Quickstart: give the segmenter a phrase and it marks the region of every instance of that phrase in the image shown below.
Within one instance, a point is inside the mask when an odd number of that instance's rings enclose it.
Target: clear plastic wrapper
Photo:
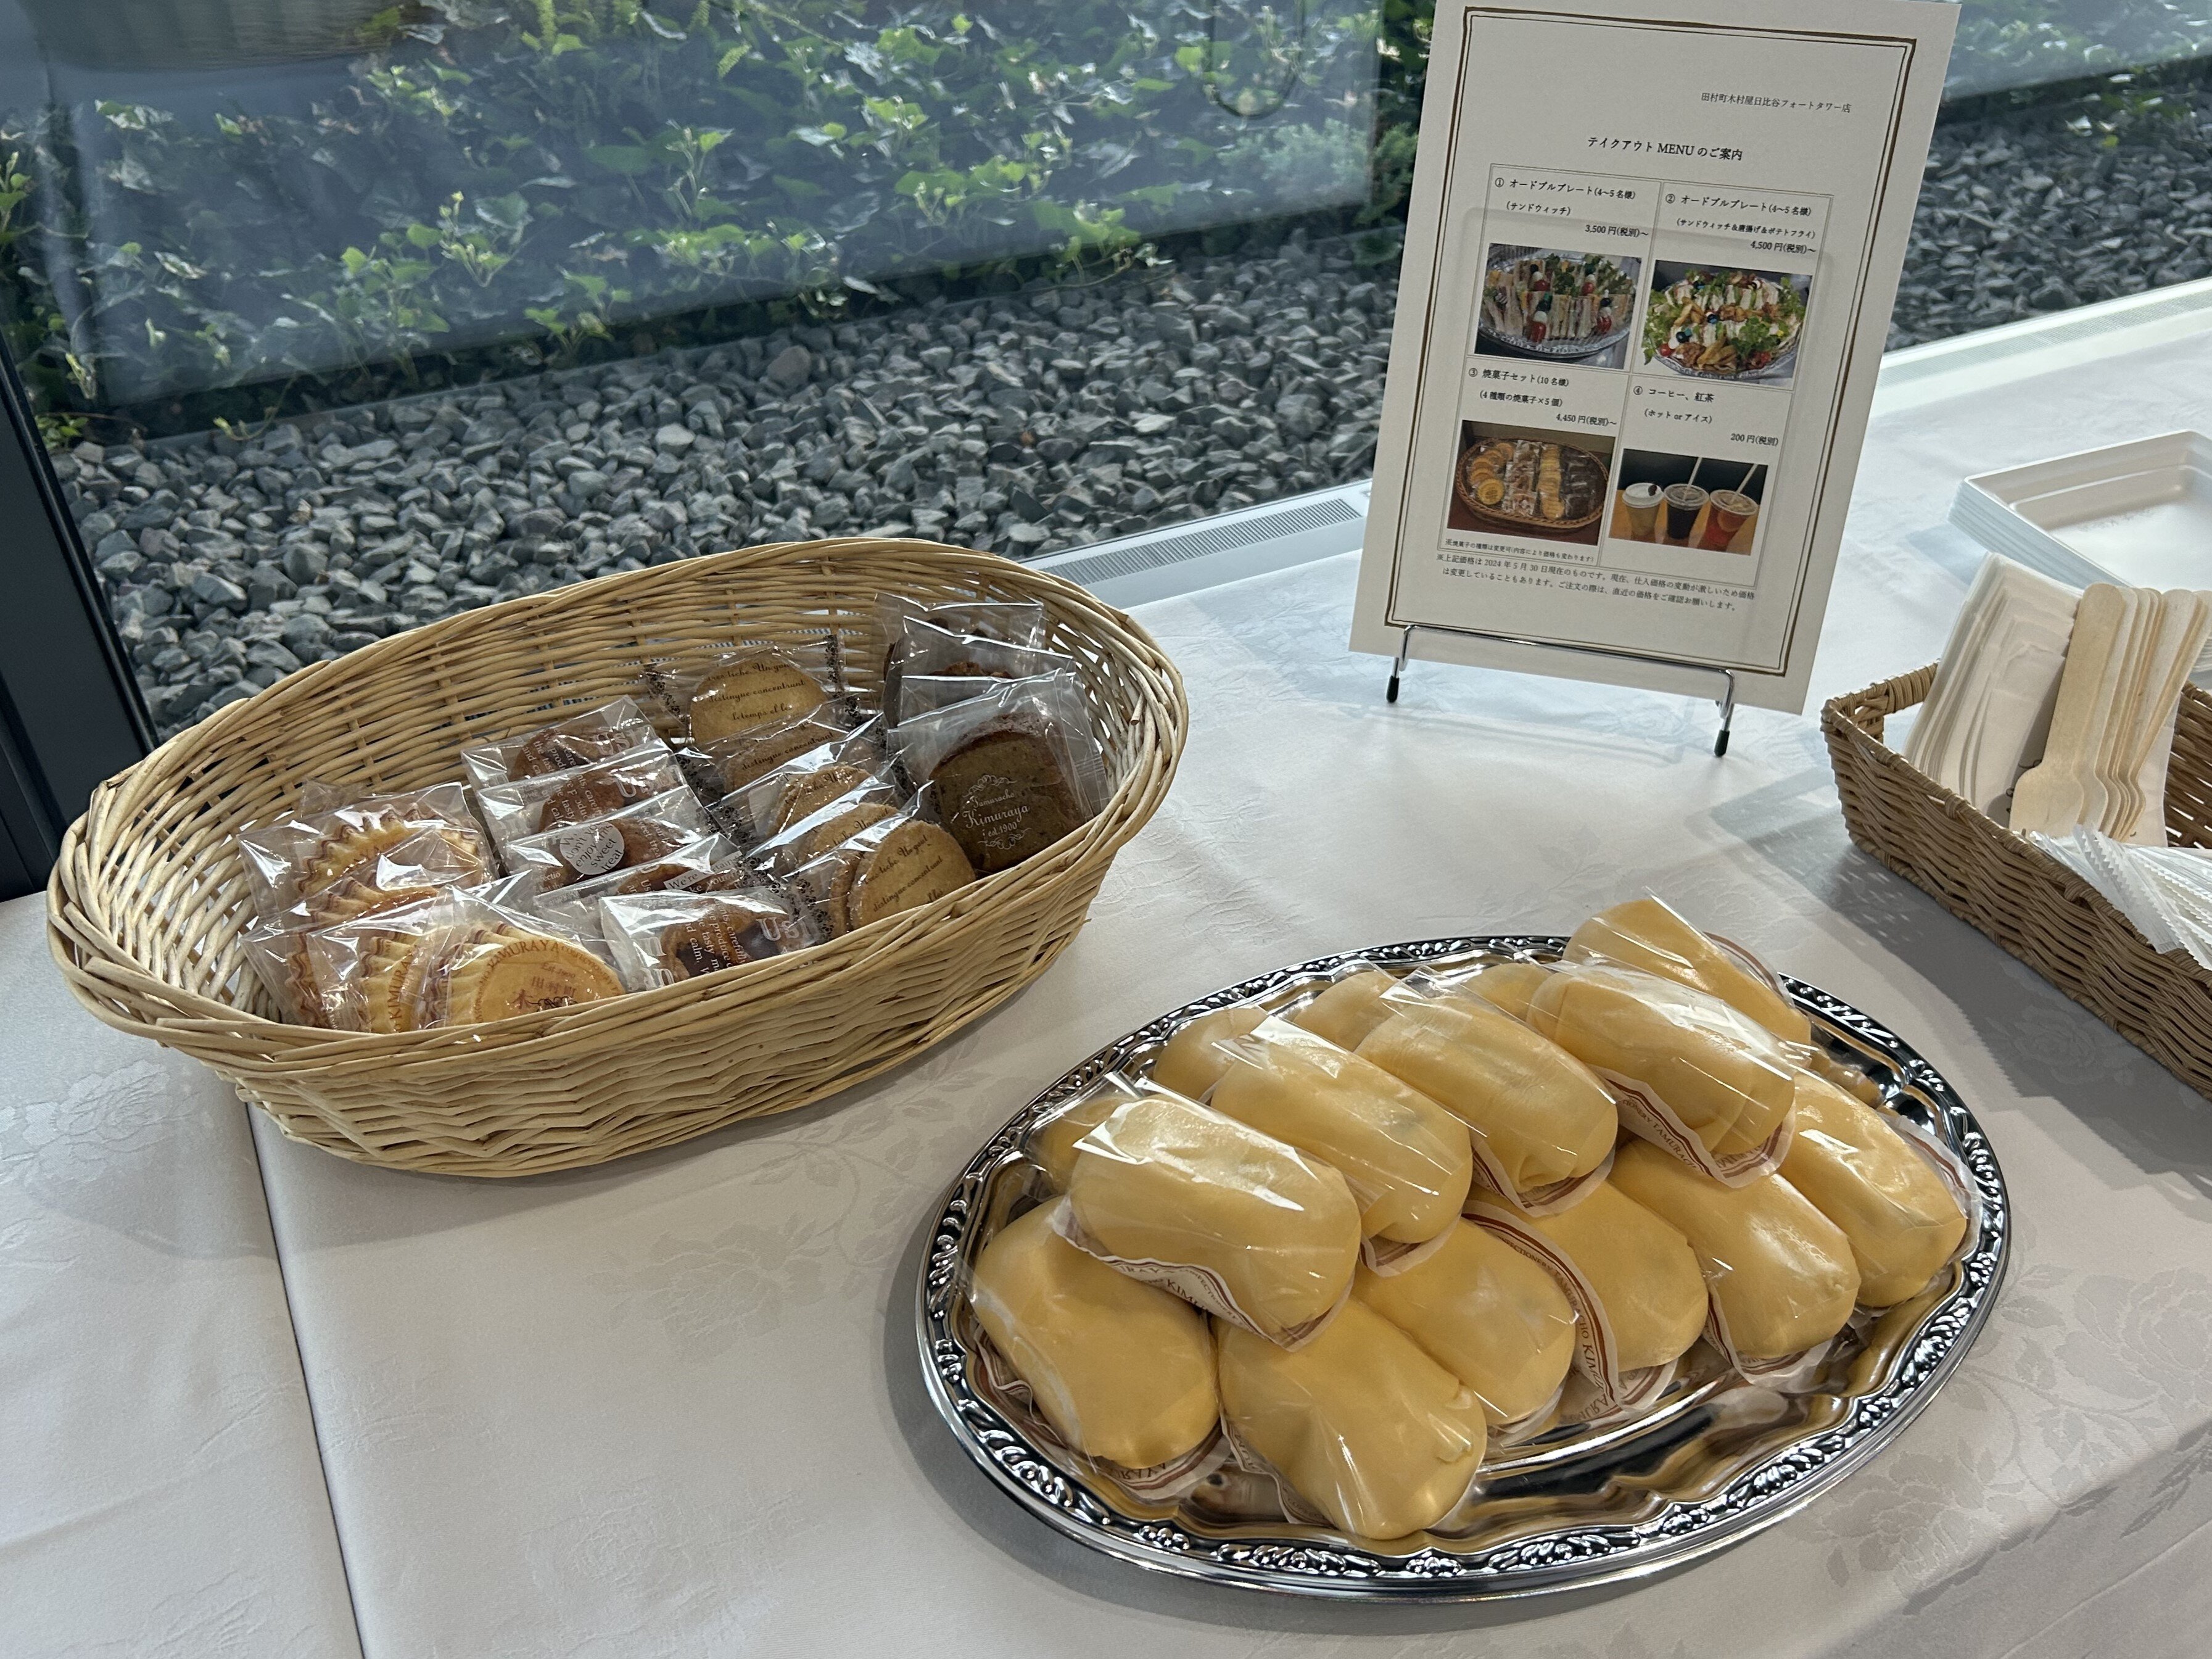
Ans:
[[[832,938],[935,901],[973,883],[976,876],[957,842],[940,826],[909,812],[900,812],[871,824],[824,854],[792,870],[788,884],[811,903],[824,935]]]
[[[709,892],[665,892],[600,900],[600,930],[626,988],[645,990],[800,950],[817,941],[818,933],[810,916],[772,888],[755,885]]]
[[[1418,976],[1382,989],[1370,1008],[1388,1014],[1359,1040],[1355,1053],[1441,1104],[1467,1125],[1474,1145],[1476,1185],[1522,1208],[1535,1212],[1569,1206],[1601,1180],[1620,1127],[1613,1096],[1590,1069],[1548,1039],[1480,999],[1442,994]]]
[[[884,642],[882,660],[883,708],[887,712],[897,708],[908,624],[915,622],[951,633],[983,638],[1014,646],[1037,648],[1048,644],[1050,625],[1042,604],[1030,601],[963,601],[927,605],[901,593],[884,592],[878,604],[878,620]]]
[[[335,1028],[361,1031],[401,1032],[489,1021],[620,995],[624,988],[607,963],[582,944],[468,895],[456,894],[305,936],[306,958]]]
[[[1194,1082],[1211,1108],[1328,1164],[1342,1173],[1361,1207],[1363,1236],[1398,1244],[1423,1244],[1455,1225],[1472,1178],[1472,1150],[1466,1126],[1441,1106],[1379,1067],[1281,1019],[1222,1018],[1258,1011],[1226,1010],[1191,1023],[1167,1046],[1153,1072],[1154,1081],[1171,1089]],[[1194,1031],[1198,1042],[1177,1048]]]
[[[1394,1009],[1382,1000],[1397,986],[1396,977],[1370,963],[1354,962],[1343,964],[1331,975],[1331,982],[1291,1017],[1294,1024],[1347,1050],[1355,1050],[1370,1034],[1390,1018]]]
[[[1039,678],[997,683],[977,696],[905,721],[893,733],[902,760],[915,784],[932,788],[939,818],[958,842],[980,876],[1008,868],[1064,838],[1095,817],[1109,796],[1103,761],[1076,677],[1057,673]]]
[[[678,721],[684,739],[693,748],[704,748],[763,732],[804,719],[818,717],[849,727],[854,720],[830,636],[801,645],[743,647],[699,663],[647,665],[645,682],[648,694],[665,714]]]
[[[1717,1334],[1731,1356],[1753,1361],[1773,1361],[1825,1344],[1848,1323],[1859,1295],[1859,1274],[1848,1237],[1782,1176],[1773,1175],[1735,1188],[1723,1185],[1649,1142],[1631,1141],[1618,1156],[1611,1181],[1621,1192],[1682,1233],[1697,1252],[1710,1291]]]
[[[302,808],[281,819],[245,829],[236,837],[258,916],[265,926],[283,929],[323,927],[422,898],[436,890],[480,884],[496,872],[490,846],[469,808],[464,787],[458,782],[339,804],[337,789],[311,782],[302,789]]]
[[[1508,962],[1492,964],[1475,970],[1438,975],[1436,982],[1442,992],[1448,995],[1475,998],[1524,1023],[1530,1002],[1551,970],[1547,965],[1525,962]]]
[[[477,890],[487,902],[542,920],[556,931],[589,940],[601,939],[599,900],[669,890],[713,891],[758,884],[761,880],[736,844],[717,833],[690,841],[651,862],[558,887],[544,886],[548,870],[536,867]]]
[[[1967,1243],[1973,1188],[1950,1156],[1900,1118],[1863,1103],[1820,1078],[1801,1072],[1796,1084],[1794,1136],[1780,1176],[1845,1235],[1860,1274],[1858,1301],[1867,1308],[1887,1308],[1922,1291]]]
[[[1327,1324],[1348,1293],[1361,1245],[1359,1208],[1341,1173],[1288,1145],[1194,1102],[1117,1073],[1101,1079],[1093,1090],[1127,1096],[1123,1104],[1079,1141],[1066,1195],[1055,1210],[1055,1224],[1069,1241],[1127,1273],[1160,1285],[1220,1317],[1287,1346],[1309,1340]]]
[[[1463,1220],[1456,1220],[1437,1248],[1394,1272],[1363,1266],[1355,1279],[1354,1297],[1407,1333],[1432,1358],[1476,1394],[1492,1431],[1540,1426],[1558,1400],[1575,1354],[1575,1314],[1565,1290],[1554,1273],[1493,1234]]]
[[[1578,1387],[1569,1390],[1568,1420],[1602,1421],[1636,1413],[1662,1393],[1680,1358],[1697,1344],[1708,1320],[1711,1299],[1695,1252],[1680,1232],[1607,1182],[1572,1209],[1535,1218],[1484,1201],[1471,1204],[1468,1219],[1551,1269],[1575,1309]]]
[[[1482,1404],[1471,1389],[1384,1317],[1355,1299],[1310,1343],[1292,1352],[1227,1323],[1217,1328],[1218,1368],[1224,1425],[1241,1462],[1285,1483],[1345,1533],[1378,1540],[1404,1537],[1435,1526],[1461,1505],[1474,1486],[1489,1437]]]
[[[1613,963],[1702,991],[1731,1006],[1787,1043],[1808,1044],[1811,1039],[1809,1019],[1788,997],[1766,966],[1740,946],[1700,932],[1655,896],[1610,906],[1585,921],[1571,938],[1565,953],[1566,961]]]
[[[1584,963],[1559,968],[1539,988],[1529,1006],[1528,1025],[1584,1062],[1614,1091],[1622,1124],[1717,1182],[1750,1183],[1778,1169],[1788,1150],[1796,1072],[1810,1050],[1784,1042],[1730,1005],[1698,990],[1634,969]]]
[[[899,683],[899,715],[902,720],[914,719],[976,697],[1005,683],[1002,678],[955,675],[923,675],[910,673],[902,676]]]
[[[593,821],[516,840],[504,849],[511,874],[536,876],[535,890],[542,893],[622,870],[633,869],[660,861],[683,846],[712,833],[712,827],[690,789],[680,787]]]
[[[849,737],[880,750],[875,733],[878,716],[848,727],[835,711],[818,712],[745,732],[710,744],[681,744],[675,751],[695,789],[709,803],[720,801],[798,757]],[[749,833],[739,824],[738,833]]]
[[[887,684],[885,714],[894,726],[924,709],[913,696],[917,681],[969,681],[965,696],[975,696],[988,687],[979,682],[1037,678],[1060,672],[1079,674],[1076,660],[1062,653],[1027,647],[933,626],[925,622],[908,622],[896,677]],[[938,705],[962,699],[933,690],[933,696]]]
[[[652,723],[631,698],[623,697],[497,741],[469,745],[459,752],[471,782],[479,789],[573,769],[630,751],[657,738]]]
[[[1219,1409],[1212,1340],[1204,1316],[1183,1300],[1118,1272],[1070,1244],[1054,1230],[1048,1212],[1036,1208],[1005,1224],[979,1255],[969,1286],[970,1304],[991,1343],[1025,1384],[1035,1408],[1065,1446],[1097,1461],[1131,1486],[1157,1490],[1164,1470],[1183,1470],[1206,1454],[1216,1442]]]
[[[476,798],[484,822],[501,849],[523,838],[590,822],[686,786],[685,775],[665,745],[655,739],[618,755],[563,771],[539,774],[519,781],[479,787]]]
[[[901,782],[898,772],[882,743],[880,719],[873,715],[849,732],[829,731],[819,742],[779,762],[708,803],[710,812],[728,833],[752,845],[781,833],[835,799],[875,781]],[[806,726],[820,731],[817,722]]]

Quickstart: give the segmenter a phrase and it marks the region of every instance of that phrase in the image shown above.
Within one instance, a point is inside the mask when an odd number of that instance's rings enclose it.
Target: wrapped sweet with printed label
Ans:
[[[1612,1364],[1621,1376],[1668,1366],[1694,1346],[1707,1320],[1708,1292],[1693,1250],[1681,1232],[1607,1182],[1600,1183],[1581,1204],[1568,1211],[1526,1218],[1525,1224],[1559,1253],[1589,1286],[1609,1329]]]
[[[1475,1393],[1389,1321],[1355,1299],[1307,1346],[1291,1352],[1225,1322],[1216,1327],[1223,1422],[1241,1454],[1251,1454],[1346,1534],[1380,1540],[1399,1538],[1433,1527],[1457,1508],[1472,1487],[1488,1441],[1485,1410]]]
[[[1887,1308],[1917,1294],[1955,1254],[1967,1233],[1968,1218],[1959,1195],[1966,1182],[1938,1172],[1943,1154],[1891,1115],[1863,1103],[1823,1079],[1801,1072],[1795,1094],[1796,1121],[1791,1146],[1780,1171],[1782,1177],[1846,1236],[1860,1274],[1859,1302],[1871,1308]]]
[[[1407,1333],[1431,1358],[1476,1394],[1492,1428],[1527,1419],[1545,1409],[1559,1393],[1575,1354],[1575,1317],[1567,1295],[1553,1273],[1517,1249],[1468,1222],[1456,1220],[1437,1248],[1401,1268],[1382,1273],[1364,1265],[1355,1280],[1354,1297]]]
[[[1758,1362],[1797,1354],[1830,1340],[1848,1323],[1858,1296],[1860,1279],[1848,1237],[1781,1176],[1769,1176],[1739,1187],[1725,1186],[1646,1142],[1631,1141],[1616,1158],[1612,1181],[1623,1193],[1681,1232],[1697,1252],[1724,1341],[1735,1357]]]
[[[1122,1273],[1071,1245],[1054,1230],[1048,1212],[1038,1208],[1007,1224],[991,1241],[975,1264],[969,1297],[977,1318],[994,1343],[1028,1386],[1035,1407],[1065,1443],[1088,1456],[1135,1470],[1172,1464],[1205,1445],[1215,1433],[1219,1407],[1212,1339],[1203,1314],[1167,1292]]]
[[[1784,1042],[1803,1045],[1810,1042],[1809,1018],[1790,1001],[1757,960],[1703,933],[1657,897],[1647,896],[1612,906],[1591,917],[1571,936],[1565,954],[1569,962],[1608,962],[1645,972],[1708,994],[1731,1006]]]
[[[1097,1087],[1127,1096],[1122,1105],[1078,1142],[1065,1202],[1055,1213],[1065,1237],[1125,1272],[1163,1285],[1200,1307],[1273,1341],[1291,1345],[1310,1339],[1338,1310],[1349,1289],[1361,1246],[1360,1209],[1337,1170],[1219,1112],[1152,1085],[1112,1074]]]

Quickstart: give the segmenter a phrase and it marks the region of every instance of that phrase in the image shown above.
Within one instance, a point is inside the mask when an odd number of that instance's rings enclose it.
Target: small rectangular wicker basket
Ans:
[[[2158,953],[2122,912],[2073,872],[1911,766],[1884,741],[1884,720],[1925,700],[1937,672],[1932,665],[1826,702],[1821,717],[1847,827],[1853,842],[2024,962],[2199,1092],[2212,1097],[2212,977],[2184,953]],[[2177,721],[2165,804],[2169,836],[2176,845],[2212,847],[2212,696],[2185,686]]]
[[[66,837],[48,890],[49,946],[76,996],[104,1022],[203,1060],[293,1136],[357,1161],[447,1173],[505,1176],[591,1164],[819,1099],[916,1054],[1008,997],[1045,969],[1077,933],[1114,856],[1164,799],[1188,725],[1182,684],[1170,662],[1131,620],[1066,580],[991,556],[915,542],[850,539],[755,548],[602,579],[436,622],[302,672],[209,718],[101,787]],[[932,903],[860,928],[810,951],[738,966],[642,993],[486,1024],[397,1034],[356,1034],[281,1023],[240,947],[252,915],[235,832],[291,805],[309,778],[389,792],[459,777],[461,745],[514,732],[635,690],[648,660],[696,659],[741,644],[812,644],[834,633],[858,690],[878,690],[885,644],[878,604],[887,592],[920,601],[1037,600],[1046,608],[1050,647],[1076,659],[1113,790],[1098,816],[1048,849]]]

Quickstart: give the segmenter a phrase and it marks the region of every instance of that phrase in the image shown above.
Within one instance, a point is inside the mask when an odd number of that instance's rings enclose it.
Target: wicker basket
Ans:
[[[100,1019],[204,1060],[295,1137],[361,1162],[474,1176],[514,1176],[594,1164],[819,1099],[919,1054],[1009,996],[1047,966],[1077,933],[1115,852],[1150,818],[1168,790],[1188,723],[1180,679],[1170,662],[1130,620],[1065,580],[992,556],[918,543],[854,539],[757,548],[604,579],[438,622],[297,673],[266,692],[223,709],[100,787],[64,842],[49,889],[49,943],[73,991]],[[289,803],[302,781],[319,777],[390,790],[458,776],[458,748],[634,690],[646,659],[702,654],[739,642],[841,639],[854,685],[873,690],[884,659],[877,599],[887,590],[932,603],[965,598],[1039,599],[1048,610],[1053,647],[1078,659],[1115,788],[1100,816],[1043,853],[933,903],[855,931],[816,949],[614,1000],[484,1024],[396,1035],[349,1034],[283,1024],[240,950],[251,908],[233,834]]]
[[[2120,911],[2073,872],[1917,769],[1883,742],[1884,719],[1923,701],[1936,677],[1933,665],[1826,703],[1821,717],[1849,832],[1855,842],[2033,969],[2201,1093],[2212,1097],[2212,978],[2185,954],[2159,954]],[[2177,721],[2165,804],[2169,836],[2179,846],[2212,846],[2212,700],[2192,686],[2185,688]]]

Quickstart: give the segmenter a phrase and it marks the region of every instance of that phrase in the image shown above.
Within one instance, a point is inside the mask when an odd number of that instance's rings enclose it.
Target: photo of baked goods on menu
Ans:
[[[1643,332],[1643,363],[1690,376],[1765,386],[1789,386],[1794,376],[1796,349],[1806,319],[1810,283],[1808,275],[1659,261],[1654,266],[1653,289]]]
[[[1579,434],[1571,442],[1542,430],[1463,421],[1447,522],[1449,529],[1461,532],[1501,532],[1595,546],[1599,538],[1613,449],[1613,441]]]
[[[1608,538],[1617,542],[1636,542],[1747,556],[1754,550],[1764,490],[1770,473],[1767,465],[1630,449],[1623,453],[1607,529]]]
[[[1586,367],[1615,369],[1624,367],[1643,261],[1571,251],[1492,245],[1486,256],[1476,349],[1486,355],[1573,362]]]

